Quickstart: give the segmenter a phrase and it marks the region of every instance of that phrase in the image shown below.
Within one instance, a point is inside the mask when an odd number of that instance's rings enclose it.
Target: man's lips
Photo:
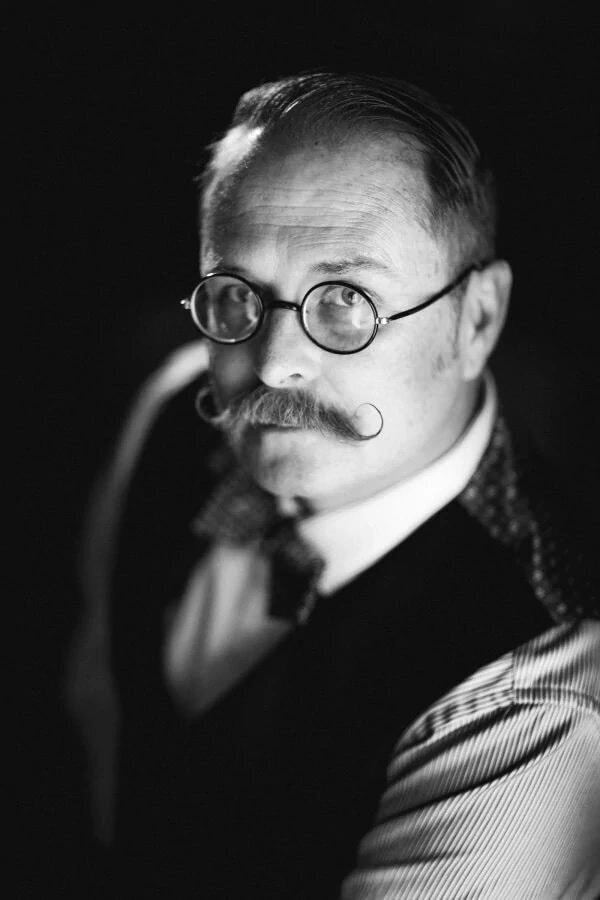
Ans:
[[[259,424],[253,425],[253,427],[266,430],[285,431],[303,431],[308,430],[301,426],[288,425],[279,423],[261,423]]]

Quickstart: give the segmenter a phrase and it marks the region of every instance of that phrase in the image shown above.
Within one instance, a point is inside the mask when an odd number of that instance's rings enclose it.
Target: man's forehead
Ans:
[[[422,212],[429,198],[429,192],[423,172],[421,156],[413,145],[395,135],[370,133],[362,129],[353,134],[305,135],[297,138],[292,134],[263,137],[257,129],[251,130],[238,126],[222,143],[216,157],[212,180],[205,198],[205,210],[225,215],[234,207],[241,208],[246,200],[255,206],[263,192],[272,198],[278,191],[282,202],[286,201],[286,193],[296,192],[295,200],[301,200],[300,191],[307,195],[321,190],[348,191],[349,203],[359,191],[352,191],[353,186],[384,205],[385,198],[398,200],[404,204],[410,202]]]
[[[387,141],[357,139],[343,144],[315,142],[292,146],[289,141],[275,143],[253,155],[249,162],[229,176],[215,193],[210,211],[203,224],[203,254],[206,265],[218,265],[216,246],[224,248],[273,239],[300,247],[321,242],[331,250],[324,257],[363,258],[364,268],[369,268],[368,257],[375,257],[380,263],[398,240],[414,237],[416,231],[428,232],[428,192],[420,169]],[[360,254],[366,243],[368,247],[367,254]],[[206,258],[209,249],[212,259],[209,264]],[[340,271],[352,268],[339,264]]]

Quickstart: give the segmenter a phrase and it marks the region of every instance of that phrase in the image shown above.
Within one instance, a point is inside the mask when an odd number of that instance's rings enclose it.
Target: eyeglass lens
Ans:
[[[215,276],[205,280],[196,288],[191,301],[191,313],[198,327],[209,337],[221,342],[234,343],[247,339],[254,331],[259,323],[261,312],[261,301],[247,284],[231,276]]]
[[[307,332],[321,345],[330,349],[345,352],[360,349],[369,342],[375,327],[375,321],[373,309],[365,297],[355,289],[347,285],[330,283],[314,287],[308,295],[303,307],[303,318]]]
[[[352,352],[360,349],[368,344],[375,330],[375,314],[373,308],[364,295],[349,285],[333,283],[318,285],[309,292],[302,307],[302,316],[305,329],[314,341],[325,348],[339,352]],[[191,311],[196,324],[207,336],[219,342],[234,343],[248,339],[260,324],[261,308],[260,299],[248,285],[233,276],[217,275],[208,278],[199,285],[192,298]]]

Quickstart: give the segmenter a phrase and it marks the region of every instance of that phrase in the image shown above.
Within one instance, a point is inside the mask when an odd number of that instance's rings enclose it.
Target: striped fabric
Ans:
[[[342,900],[394,900],[402,898],[595,898],[600,897],[600,621],[586,620],[579,623],[560,625],[475,673],[425,712],[399,740],[388,769],[388,781],[373,828],[360,843],[357,869],[344,881]]]

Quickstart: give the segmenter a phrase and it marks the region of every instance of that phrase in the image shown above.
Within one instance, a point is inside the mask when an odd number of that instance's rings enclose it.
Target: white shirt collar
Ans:
[[[325,567],[318,585],[319,592],[324,595],[334,592],[370,566],[406,538],[428,519],[450,502],[463,490],[474,473],[489,441],[497,411],[497,396],[494,381],[490,373],[486,372],[484,378],[484,399],[482,405],[464,432],[451,448],[431,464],[415,475],[366,499],[339,509],[316,514],[300,522],[299,530],[303,538],[315,548],[325,562]]]

